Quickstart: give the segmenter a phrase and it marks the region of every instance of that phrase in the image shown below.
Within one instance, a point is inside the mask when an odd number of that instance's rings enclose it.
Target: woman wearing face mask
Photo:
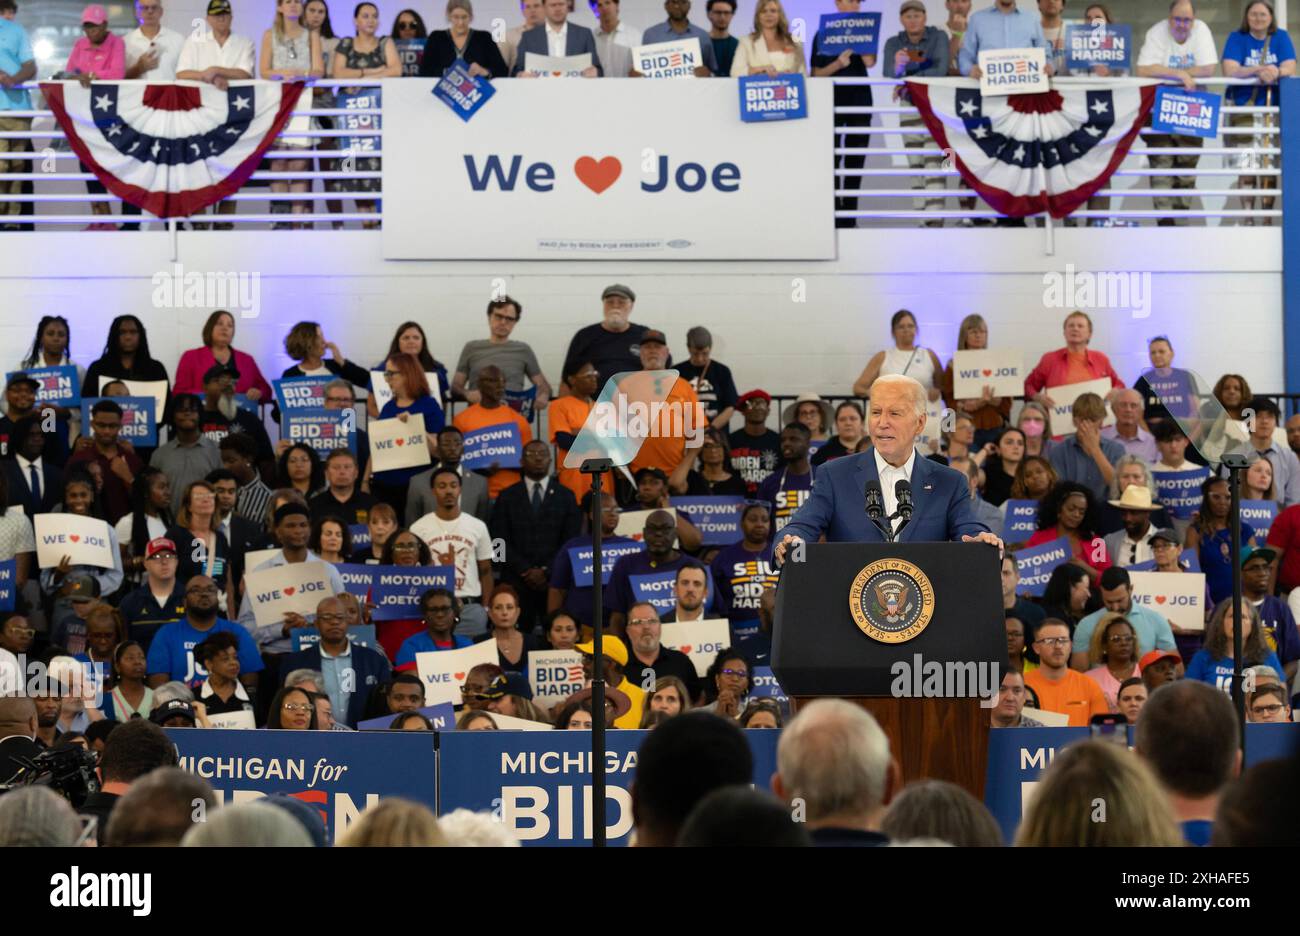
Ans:
[[[1050,415],[1046,407],[1034,401],[1026,401],[1016,421],[1016,426],[1025,436],[1025,455],[1046,458],[1054,444],[1051,439],[1051,430]]]

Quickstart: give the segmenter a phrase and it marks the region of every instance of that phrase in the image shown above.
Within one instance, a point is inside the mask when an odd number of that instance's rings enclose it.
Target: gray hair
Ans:
[[[869,392],[868,399],[878,387],[895,386],[906,389],[912,397],[917,416],[923,417],[927,414],[928,400],[928,395],[925,389],[916,379],[904,374],[891,374],[878,377],[873,383]]]
[[[305,668],[301,668],[289,672],[284,681],[284,688],[296,688],[307,682],[313,683],[323,693],[325,686],[325,680],[322,672]]]
[[[840,699],[819,699],[803,707],[783,731],[778,746],[777,759],[778,773],[786,793],[792,800],[802,799],[806,807],[806,820],[812,822],[840,814],[863,814],[872,812],[882,806],[891,764],[889,740],[873,716],[860,707]]]
[[[446,7],[445,15],[449,18],[452,11],[458,9],[464,10],[472,19],[474,15],[471,0],[448,0]]]
[[[463,808],[459,808],[438,819],[438,826],[444,837],[446,846],[459,847],[520,847],[520,842],[503,823],[493,819],[489,812],[476,812]]]
[[[11,792],[0,798],[0,847],[69,847],[76,843],[81,833],[81,822],[70,804],[47,787],[41,786],[28,786]]]
[[[333,380],[326,384],[324,388],[324,393],[327,394],[333,390],[346,390],[355,402],[356,396],[354,387],[348,380],[340,379]]]
[[[111,847],[154,846],[175,847],[195,823],[205,821],[222,806],[209,782],[176,766],[156,768],[132,783],[113,808],[106,828],[100,831],[100,842]]]
[[[1137,465],[1143,469],[1146,487],[1150,493],[1152,501],[1156,501],[1156,494],[1154,476],[1149,464],[1138,455],[1126,454],[1118,459],[1114,465],[1114,476],[1110,485],[1110,496],[1115,499],[1119,499],[1122,493],[1119,489],[1120,475],[1123,469],[1130,465]]]
[[[204,822],[195,824],[184,836],[179,844],[183,847],[313,847],[313,842],[303,824],[286,810],[268,803],[255,801],[220,808]]]
[[[693,349],[702,350],[707,348],[711,349],[713,345],[713,338],[710,331],[705,326],[695,326],[688,330],[686,337],[687,347]]]
[[[195,699],[193,691],[183,682],[174,680],[165,683],[153,690],[153,708],[156,710],[171,701],[178,700],[193,703]]]

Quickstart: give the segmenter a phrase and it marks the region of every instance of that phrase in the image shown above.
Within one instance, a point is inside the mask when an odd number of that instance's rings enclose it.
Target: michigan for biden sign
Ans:
[[[981,71],[980,84],[981,94],[989,96],[1046,92],[1051,88],[1046,71],[1045,51],[1039,48],[989,50],[979,51],[978,62]]]
[[[790,167],[829,165],[833,141],[831,89],[827,82],[799,88],[797,102],[809,119],[766,121],[737,132],[736,86],[726,81],[589,81],[500,83],[490,104],[467,123],[432,95],[432,79],[410,79],[385,87],[384,118],[404,128],[404,145],[384,154],[384,187],[405,194],[385,205],[384,254],[388,260],[563,259],[832,259],[835,255],[832,173],[807,173],[791,186]],[[495,225],[429,224],[429,217],[498,218]]]
[[[1205,138],[1213,138],[1218,134],[1221,96],[1211,92],[1188,91],[1160,86],[1156,92],[1156,98],[1152,113],[1152,128],[1159,132],[1180,134]]]
[[[806,118],[808,114],[805,83],[801,74],[785,74],[776,76],[756,75],[741,77],[738,81],[741,120],[747,122],[781,121]]]

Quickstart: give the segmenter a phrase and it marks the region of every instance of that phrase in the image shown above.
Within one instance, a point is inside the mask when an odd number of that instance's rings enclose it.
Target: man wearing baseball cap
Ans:
[[[707,415],[694,390],[686,380],[678,376],[663,401],[665,405],[657,425],[650,425],[650,436],[644,439],[631,465],[634,472],[646,467],[657,468],[670,475],[684,459],[688,449],[698,450],[703,441],[703,433],[708,427]],[[639,349],[640,368],[645,371],[661,371],[667,369],[670,357],[665,334],[657,329],[646,329],[642,334]]]
[[[594,676],[595,639],[600,639],[605,681],[606,685],[626,695],[631,702],[630,709],[614,721],[614,727],[625,729],[639,728],[645,700],[645,692],[641,687],[630,682],[623,675],[628,662],[627,648],[621,639],[611,636],[603,636],[574,646],[582,655],[584,678],[589,682]]]
[[[207,7],[207,30],[195,32],[188,37],[181,51],[177,65],[177,79],[206,82],[224,90],[230,80],[250,79],[254,77],[255,52],[253,44],[248,38],[231,33],[232,9],[229,0],[210,0]]]
[[[730,434],[731,469],[740,475],[746,484],[749,496],[754,498],[760,484],[780,466],[780,435],[766,426],[770,410],[771,395],[762,389],[753,389],[738,397],[737,408],[744,418],[743,427]]]
[[[128,638],[139,642],[147,654],[154,635],[163,625],[179,620],[185,613],[185,594],[177,578],[178,561],[175,543],[170,539],[159,537],[148,541],[142,561],[146,579],[141,585],[122,598],[119,608],[125,624]]]
[[[1269,588],[1271,567],[1278,557],[1277,551],[1267,547],[1243,546],[1240,555],[1243,598],[1257,609],[1268,647],[1275,652],[1285,671],[1285,678],[1289,683],[1300,666],[1300,636],[1295,619],[1286,601],[1272,594]]]
[[[893,78],[942,77],[948,73],[949,41],[943,30],[927,25],[925,4],[921,0],[903,0],[899,12],[902,30],[884,42],[883,67],[885,75]],[[933,139],[923,132],[903,135],[903,143],[908,148],[933,149]],[[911,169],[939,169],[942,161],[940,156],[916,156],[908,159]],[[939,176],[924,178],[915,176],[912,183],[912,188],[945,189],[945,180]],[[899,121],[900,127],[924,130],[924,125],[919,113],[900,114]],[[941,210],[945,203],[942,197],[914,200],[914,208],[925,210]],[[905,85],[897,85],[893,91],[893,98],[906,106],[912,103]],[[942,219],[925,222],[927,226],[943,227]]]
[[[1142,679],[1149,693],[1154,692],[1159,686],[1181,679],[1180,667],[1182,666],[1182,660],[1178,653],[1171,650],[1153,650],[1141,656],[1139,663]]]
[[[589,360],[599,373],[597,396],[610,377],[619,372],[641,370],[639,346],[643,334],[647,331],[646,327],[629,321],[637,296],[631,288],[621,284],[612,284],[602,291],[603,321],[582,328],[572,337],[565,359],[564,371],[568,372],[571,365]]]
[[[66,74],[77,78],[85,85],[94,80],[115,80],[125,78],[125,45],[122,39],[109,30],[107,12],[102,5],[92,4],[85,7],[81,15],[83,34],[76,42],[65,67]]]

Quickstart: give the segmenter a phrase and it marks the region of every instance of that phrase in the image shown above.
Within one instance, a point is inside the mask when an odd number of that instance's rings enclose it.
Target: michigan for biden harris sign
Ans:
[[[385,126],[403,126],[404,143],[384,154],[384,188],[404,195],[385,204],[384,253],[388,260],[557,259],[832,259],[835,255],[832,173],[804,171],[792,185],[791,167],[831,165],[833,107],[829,82],[807,82],[800,96],[807,118],[740,124],[735,81],[563,81],[498,83],[492,103],[464,122],[431,94],[432,79],[409,79],[386,86],[383,101]],[[493,219],[491,224],[429,224],[430,217]]]

